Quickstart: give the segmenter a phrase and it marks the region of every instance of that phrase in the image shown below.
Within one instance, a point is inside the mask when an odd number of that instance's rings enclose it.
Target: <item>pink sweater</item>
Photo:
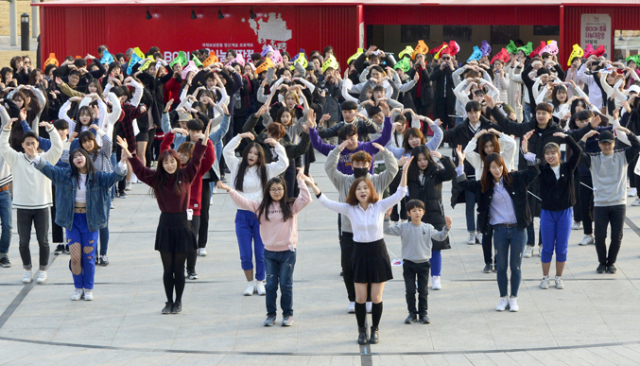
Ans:
[[[292,205],[293,217],[287,221],[283,221],[280,204],[273,203],[268,209],[269,222],[265,220],[264,215],[259,217],[261,237],[266,250],[277,252],[281,252],[289,250],[294,251],[298,240],[297,223],[297,214],[306,206],[311,202],[311,195],[304,181],[298,180],[300,191],[299,196]],[[229,192],[231,199],[242,209],[248,210],[257,213],[260,203],[246,198],[241,195],[237,191],[232,189]]]

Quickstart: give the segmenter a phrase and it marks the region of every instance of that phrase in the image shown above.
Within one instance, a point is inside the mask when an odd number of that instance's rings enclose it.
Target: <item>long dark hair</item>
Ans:
[[[82,149],[92,156],[92,159],[95,161],[97,158],[100,148],[97,143],[95,136],[92,131],[84,131],[78,135],[79,149]],[[88,151],[83,147],[83,143],[87,141],[93,141],[94,145],[93,151]]]
[[[89,127],[94,121],[93,112],[89,106],[82,106],[78,111],[77,123],[76,123],[75,127],[74,132],[77,132],[79,134],[82,130],[83,125],[82,124],[80,120],[80,116],[84,113],[88,113],[90,117],[90,121],[88,125]]]
[[[492,142],[494,147],[494,153],[500,153],[500,147],[497,136],[492,133],[486,133],[479,138],[478,145],[478,152],[483,162],[487,156],[485,152],[485,146],[488,142]]]
[[[484,165],[482,173],[481,180],[482,193],[486,193],[488,191],[493,189],[495,185],[495,180],[493,176],[490,171],[490,167],[491,163],[495,162],[496,164],[501,165],[503,169],[502,174],[502,179],[504,179],[505,183],[510,184],[512,179],[506,166],[503,159],[500,154],[494,152],[488,155],[487,156],[484,161]]]
[[[173,193],[178,196],[183,195],[183,188],[180,183],[183,179],[184,172],[180,165],[180,160],[176,151],[170,149],[159,154],[158,163],[156,172],[153,177],[151,189],[152,188],[156,197],[162,192],[166,183],[172,175],[166,172],[163,165],[164,160],[170,157],[175,158],[178,169],[172,174],[175,176],[173,187]]]
[[[278,177],[274,177],[267,182],[264,192],[262,201],[258,209],[257,214],[258,220],[264,213],[265,220],[269,222],[268,214],[268,210],[271,204],[275,202],[272,198],[269,191],[274,184],[281,184],[284,190],[283,194],[283,198],[279,201],[280,207],[283,217],[283,221],[287,221],[287,220],[292,218],[293,216],[291,205],[295,200],[295,198],[287,199],[287,187],[286,183],[282,178]]]
[[[418,166],[418,155],[423,154],[429,162],[427,169],[431,166],[433,166],[437,169],[439,169],[439,165],[435,163],[432,156],[431,156],[429,148],[425,145],[421,145],[414,148],[411,153],[413,159],[410,164],[408,168],[409,169],[408,174],[408,181],[419,181],[419,176],[420,170]]]
[[[258,175],[260,179],[262,189],[264,190],[267,184],[267,174],[265,162],[265,156],[264,151],[260,145],[255,142],[250,142],[245,148],[242,155],[242,161],[238,169],[236,177],[234,184],[236,191],[243,192],[244,177],[249,166],[248,159],[248,155],[252,147],[257,150],[258,160],[256,164],[258,168]]]
[[[71,168],[71,176],[78,181],[80,177],[80,173],[75,165],[73,161],[76,155],[80,154],[84,156],[86,161],[85,165],[87,170],[87,178],[91,174],[93,179],[95,179],[95,173],[96,171],[94,166],[92,160],[84,149],[78,148],[70,152],[69,157],[69,164]]]
[[[554,107],[554,111],[558,111],[560,107],[560,105],[564,102],[560,102],[557,97],[558,92],[563,91],[567,96],[567,100],[566,98],[567,102],[569,98],[568,92],[566,87],[562,85],[557,85],[559,86],[555,86],[552,92],[551,98],[553,107]]]

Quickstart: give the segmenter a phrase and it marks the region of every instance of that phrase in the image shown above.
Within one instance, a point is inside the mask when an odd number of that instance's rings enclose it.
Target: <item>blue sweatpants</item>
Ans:
[[[260,225],[255,213],[245,210],[237,210],[235,222],[237,238],[240,252],[241,266],[243,270],[253,270],[253,257],[255,256],[256,265],[255,276],[256,280],[264,282],[265,276],[264,246],[260,234]]]
[[[572,207],[561,211],[549,211],[542,209],[540,219],[542,242],[541,263],[550,263],[555,249],[556,257],[556,262],[567,262],[568,243],[572,224]]]
[[[81,250],[81,268],[74,274],[74,265],[70,259],[70,268],[72,272],[75,288],[80,289],[93,289],[94,285],[96,247],[99,235],[99,231],[89,231],[87,223],[86,214],[74,213],[73,224],[72,230],[66,230],[67,239],[71,251]]]
[[[431,255],[430,264],[431,276],[441,276],[442,259],[440,250],[432,250]]]

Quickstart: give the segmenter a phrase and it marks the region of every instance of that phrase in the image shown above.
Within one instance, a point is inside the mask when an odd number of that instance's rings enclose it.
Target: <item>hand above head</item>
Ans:
[[[171,107],[173,104],[174,100],[172,99],[170,99],[165,105],[164,112],[167,113],[170,111]]]
[[[494,108],[495,104],[495,102],[493,98],[488,94],[485,94],[484,98],[485,104],[486,102],[487,107],[492,108]]]
[[[482,129],[478,131],[473,138],[477,140],[478,139],[483,135],[489,132],[488,130]]]
[[[436,158],[440,160],[442,158],[442,154],[439,152],[435,150],[431,151],[430,152],[431,156]]]
[[[561,132],[555,132],[553,135],[553,136],[562,138],[562,139],[566,138],[567,135],[565,133]]]
[[[275,139],[271,138],[268,138],[264,140],[264,144],[265,143],[271,146],[272,147],[273,147],[278,143]]]
[[[236,135],[238,136],[242,139],[247,138],[253,141],[255,138],[254,134],[250,132],[246,132]]]
[[[116,136],[117,140],[117,144],[122,148],[122,151],[121,156],[123,161],[127,159],[129,159],[133,157],[131,153],[129,152],[128,145],[127,141],[120,136]]]
[[[462,145],[457,145],[457,146],[455,150],[458,157],[459,162],[459,166],[463,166],[463,165],[466,155],[462,147]]]
[[[372,146],[376,148],[380,152],[381,152],[385,151],[385,147],[384,147],[381,145],[375,142],[372,142]]]
[[[343,141],[340,145],[338,145],[339,150],[341,151],[345,149],[349,144],[349,140],[347,140]]]
[[[21,108],[19,112],[19,116],[21,121],[26,121],[27,117],[27,110],[25,108]]]

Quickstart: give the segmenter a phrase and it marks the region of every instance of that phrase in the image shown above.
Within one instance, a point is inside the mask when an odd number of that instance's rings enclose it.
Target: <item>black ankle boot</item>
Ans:
[[[371,327],[371,334],[370,341],[369,343],[373,344],[377,344],[379,341],[378,330],[379,329],[375,327]]]
[[[359,327],[358,330],[359,328],[358,344],[362,345],[366,345],[368,343],[367,340],[367,335],[366,328],[364,327]]]

